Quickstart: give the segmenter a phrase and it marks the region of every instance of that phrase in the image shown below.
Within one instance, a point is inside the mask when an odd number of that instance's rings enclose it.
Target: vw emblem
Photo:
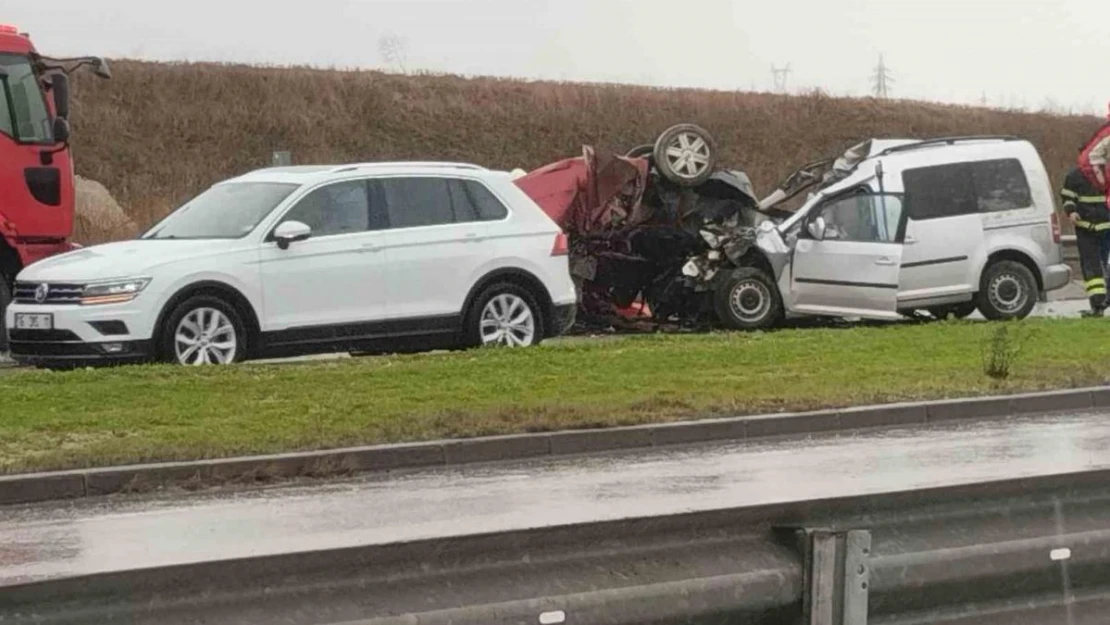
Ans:
[[[34,296],[37,303],[41,304],[45,302],[49,294],[49,285],[46,283],[42,283],[36,288]]]

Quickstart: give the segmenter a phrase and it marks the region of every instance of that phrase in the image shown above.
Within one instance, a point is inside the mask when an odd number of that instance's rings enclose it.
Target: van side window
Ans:
[[[905,170],[902,175],[905,192],[905,202],[909,218],[917,221],[977,213],[978,205],[972,169],[966,164],[947,164],[943,165]]]
[[[990,212],[1023,209],[1032,207],[1033,203],[1027,177],[1018,158],[977,162],[971,164],[977,195],[979,212]]]
[[[942,165],[903,171],[903,180],[909,217],[915,221],[978,213],[1002,211],[1029,208],[1033,205],[1029,183],[1019,159],[999,159],[994,160]]]

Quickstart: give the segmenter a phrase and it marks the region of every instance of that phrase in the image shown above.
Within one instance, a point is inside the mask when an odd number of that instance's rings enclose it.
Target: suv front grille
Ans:
[[[64,283],[47,283],[48,292],[44,301],[38,301],[36,295],[38,290],[42,283],[22,282],[16,282],[13,295],[15,303],[28,304],[75,305],[80,303],[82,293],[85,285]]]

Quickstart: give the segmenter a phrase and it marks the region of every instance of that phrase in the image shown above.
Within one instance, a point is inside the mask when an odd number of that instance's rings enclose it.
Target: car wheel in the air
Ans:
[[[465,339],[468,346],[529,347],[539,344],[545,336],[544,319],[536,299],[527,289],[512,283],[503,282],[494,284],[484,289],[474,301],[465,321]]]
[[[990,320],[1024,319],[1031,313],[1036,304],[1038,292],[1037,282],[1032,272],[1025,265],[1014,261],[1004,260],[991,263],[983,273],[976,304],[983,316]]]
[[[669,128],[660,135],[653,148],[653,156],[656,168],[668,180],[681,186],[697,186],[707,181],[713,173],[717,163],[718,156],[715,143],[711,135],[705,130],[695,124],[679,124]]]
[[[248,335],[240,314],[236,309],[221,298],[209,295],[198,295],[189,298],[177,306],[167,317],[161,333],[160,355],[163,360],[182,365],[230,364],[244,360],[248,353]]]
[[[714,291],[714,305],[719,321],[727,328],[739,330],[752,330],[767,329],[777,325],[783,315],[783,305],[773,280],[763,271],[753,267],[743,267],[734,270],[722,281]]]

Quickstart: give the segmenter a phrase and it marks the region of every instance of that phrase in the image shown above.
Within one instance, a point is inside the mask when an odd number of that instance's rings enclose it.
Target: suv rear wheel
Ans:
[[[245,359],[248,349],[248,338],[241,317],[234,307],[218,297],[207,295],[197,295],[189,298],[177,306],[167,318],[161,333],[160,354],[163,360],[183,365],[231,364]]]
[[[529,347],[539,344],[545,336],[544,319],[535,297],[527,290],[513,283],[496,283],[483,290],[473,303],[466,319],[466,342],[468,346],[486,346]]]
[[[1022,319],[1031,313],[1037,301],[1038,285],[1033,273],[1024,265],[1016,261],[1002,260],[990,264],[982,275],[980,287],[976,302],[978,309],[989,320]]]
[[[754,330],[770,328],[777,324],[783,316],[783,306],[774,282],[765,272],[753,267],[742,267],[735,270],[719,283],[713,294],[715,311],[721,323],[726,327],[737,330]]]

